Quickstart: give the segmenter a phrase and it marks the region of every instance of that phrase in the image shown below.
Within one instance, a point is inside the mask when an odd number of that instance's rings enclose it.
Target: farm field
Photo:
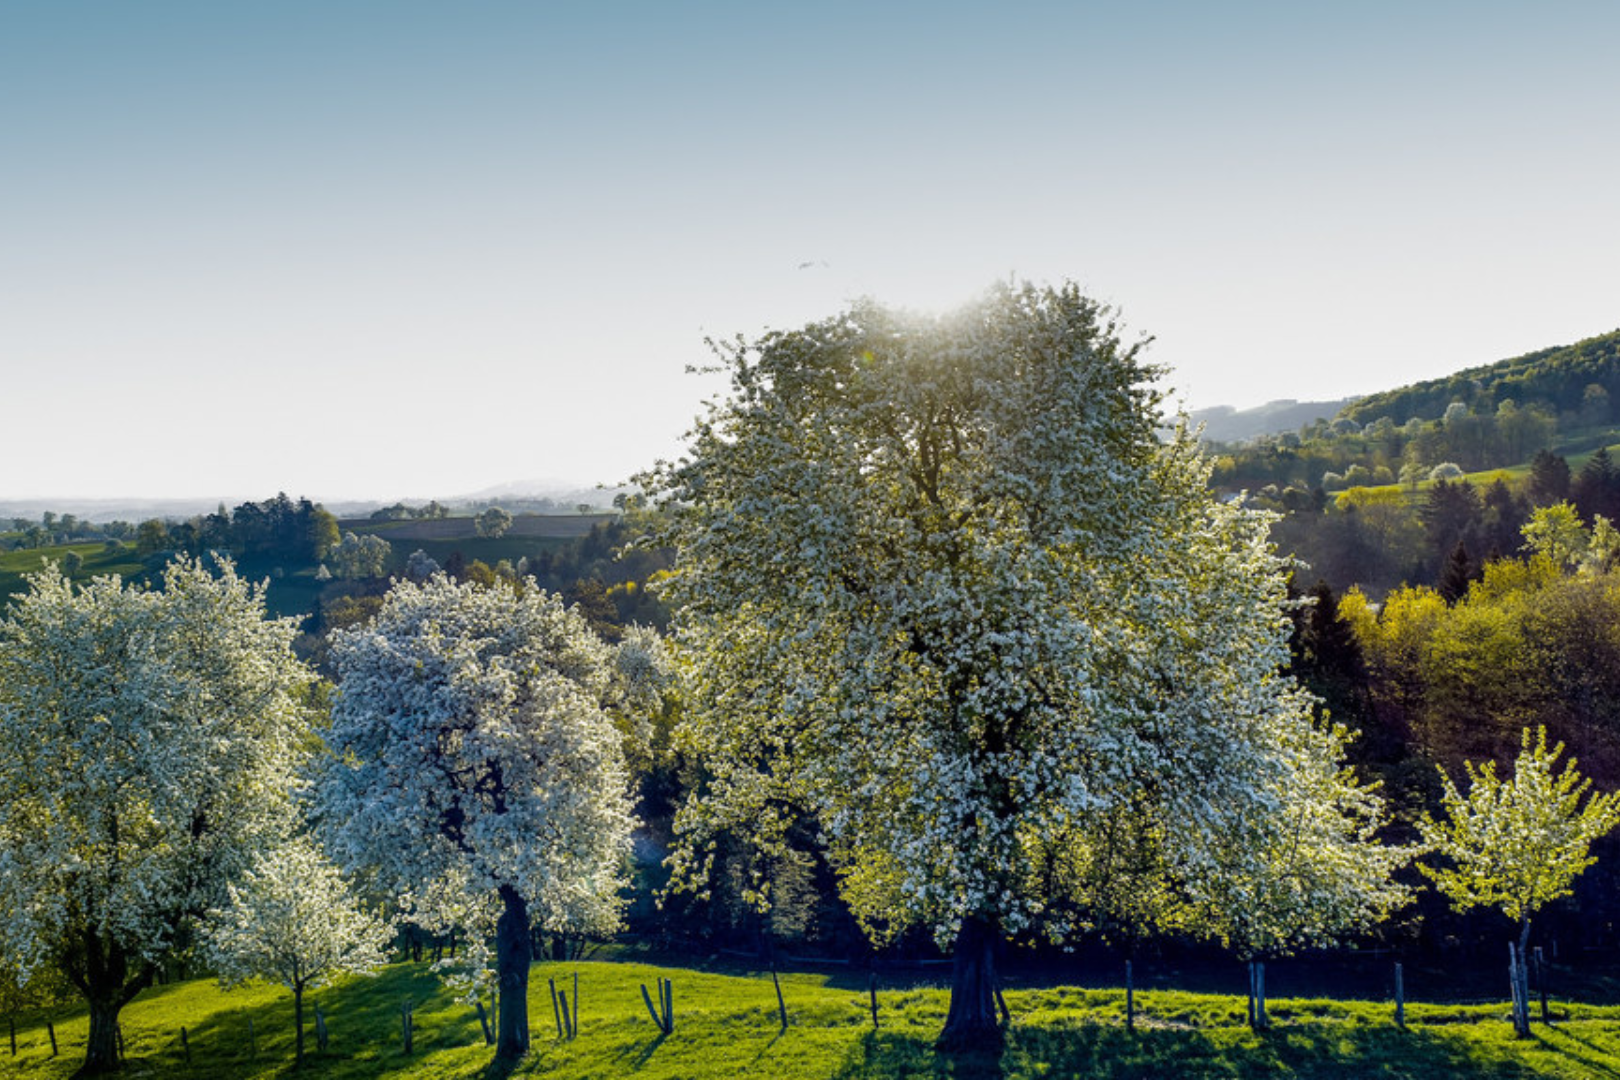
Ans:
[[[126,544],[115,550],[109,550],[104,542],[93,541],[0,552],[0,601],[22,589],[23,575],[38,570],[46,560],[60,562],[68,552],[77,552],[83,560],[82,568],[76,576],[76,580],[87,580],[91,577],[110,574],[131,578],[146,570],[132,546]]]
[[[1620,1006],[1558,1005],[1553,1026],[1537,1024],[1530,1040],[1513,1040],[1504,1005],[1408,1004],[1406,1030],[1393,1026],[1389,1002],[1272,999],[1273,1030],[1258,1035],[1245,1026],[1245,1001],[1239,996],[1154,990],[1137,993],[1137,1030],[1125,1031],[1123,990],[1058,987],[1009,988],[1005,997],[1015,1021],[1006,1046],[998,1055],[942,1057],[931,1048],[947,1007],[945,990],[925,983],[879,988],[879,1028],[873,1029],[864,973],[788,973],[780,977],[791,1025],[783,1032],[769,973],[735,967],[706,971],[629,962],[537,963],[529,984],[533,1052],[510,1073],[493,1068],[474,1011],[441,986],[425,964],[395,964],[375,979],[353,979],[310,996],[326,1013],[332,1043],[324,1054],[316,1051],[311,1030],[306,1068],[294,1071],[290,993],[264,983],[224,992],[205,979],[146,990],[122,1015],[128,1075],[189,1078],[485,1078],[508,1075],[574,1078],[689,1078],[767,1076],[774,1080],[927,1078],[1140,1077],[1614,1077],[1620,1070]],[[43,1023],[18,1024],[16,1057],[0,1052],[0,1077],[66,1078],[76,1068],[85,1033],[83,1014],[63,1013],[54,1018],[62,1052],[53,1059]],[[673,981],[675,1026],[668,1036],[655,1029],[639,992],[662,976]],[[577,972],[580,1001],[578,1038],[559,1041],[547,979],[572,993]],[[413,1003],[414,1053],[401,1048],[401,1006]]]

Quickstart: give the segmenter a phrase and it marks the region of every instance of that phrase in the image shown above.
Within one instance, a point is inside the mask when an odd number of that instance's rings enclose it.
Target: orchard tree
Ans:
[[[1349,934],[1368,930],[1409,899],[1410,891],[1393,879],[1393,873],[1414,856],[1414,848],[1379,843],[1377,834],[1386,822],[1386,807],[1374,790],[1357,782],[1351,769],[1338,764],[1349,736],[1343,727],[1300,726],[1282,732],[1263,800],[1275,810],[1225,818],[1220,834],[1196,846],[1179,892],[1188,899],[1194,916],[1186,921],[1193,931],[1216,937],[1249,965],[1250,1024],[1258,1030],[1268,1027],[1264,974],[1266,958],[1337,943]]]
[[[1334,743],[1310,736],[1310,698],[1279,671],[1288,661],[1284,567],[1267,545],[1268,516],[1218,503],[1207,486],[1208,468],[1185,429],[1161,439],[1160,395],[1136,345],[1122,344],[1112,314],[1074,289],[1004,286],[959,312],[935,319],[897,313],[868,302],[825,322],[717,348],[733,390],[696,423],[686,456],[639,479],[668,513],[655,541],[678,552],[666,585],[685,675],[683,740],[706,768],[704,783],[678,813],[677,879],[701,890],[715,842],[730,830],[780,850],[795,819],[815,815],[850,906],[874,938],[918,924],[955,949],[955,970],[942,1046],[971,1046],[998,1038],[993,951],[1007,933],[1073,934],[1047,874],[1047,838],[1078,832],[1150,791],[1163,821],[1176,823],[1163,858],[1176,874],[1250,815],[1279,814],[1279,746],[1326,759]]]
[[[371,624],[334,635],[333,658],[340,679],[328,739],[332,753],[320,778],[318,799],[330,853],[341,866],[374,870],[377,883],[398,897],[404,918],[433,930],[463,929],[474,957],[493,933],[499,992],[499,1057],[521,1056],[528,1044],[527,999],[531,923],[553,933],[607,931],[618,921],[634,819],[615,712],[635,703],[614,651],[592,634],[579,615],[529,581],[525,587],[458,585],[440,573],[423,583],[397,581]],[[640,673],[645,650],[623,657]]]
[[[386,962],[385,952],[393,927],[362,908],[347,882],[311,839],[299,835],[255,858],[238,883],[227,885],[228,901],[211,912],[205,931],[206,952],[222,984],[234,986],[254,977],[277,981],[293,992],[296,1039],[295,1064],[301,1068],[304,1058],[303,1006],[305,989],[322,986],[339,974],[370,974]]]
[[[337,576],[346,579],[358,579],[379,578],[387,574],[392,555],[392,547],[386,540],[374,535],[359,536],[352,532],[343,534],[341,541],[329,551],[329,558]]]
[[[32,576],[0,627],[0,909],[0,952],[25,982],[38,970],[55,965],[86,1000],[90,1023],[84,1073],[111,1070],[117,1065],[115,1034],[119,1010],[150,984],[159,964],[186,943],[193,921],[223,898],[226,884],[248,867],[251,855],[285,834],[308,722],[302,702],[310,676],[291,651],[294,622],[266,619],[263,595],[224,564],[217,575],[183,558],[167,567],[160,590],[126,587],[115,577],[101,577],[77,588],[52,567]]]
[[[1556,769],[1564,744],[1547,747],[1545,728],[1525,729],[1511,782],[1499,779],[1493,762],[1465,764],[1470,784],[1465,796],[1442,769],[1444,820],[1424,819],[1423,837],[1442,861],[1420,867],[1459,911],[1481,906],[1501,911],[1519,928],[1512,954],[1513,1018],[1517,1035],[1529,1036],[1528,977],[1525,957],[1533,915],[1549,902],[1571,894],[1573,880],[1596,860],[1589,854],[1590,844],[1620,824],[1620,793],[1590,794],[1591,782],[1580,777],[1573,759]]]

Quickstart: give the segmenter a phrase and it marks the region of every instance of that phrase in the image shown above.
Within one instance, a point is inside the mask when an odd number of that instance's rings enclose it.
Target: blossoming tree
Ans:
[[[605,930],[617,922],[633,820],[619,730],[610,711],[633,699],[614,653],[558,598],[533,587],[459,585],[440,574],[423,583],[396,582],[373,623],[338,635],[332,653],[340,681],[327,738],[333,751],[321,776],[317,803],[331,855],[342,866],[374,869],[377,883],[398,896],[404,917],[436,929],[462,928],[474,953],[492,935],[500,994],[498,1056],[520,1056],[528,1046],[527,999],[531,922],[553,932]],[[639,647],[628,666],[640,672],[648,658]]]
[[[349,885],[312,840],[299,835],[256,857],[239,882],[228,885],[226,903],[211,911],[204,932],[205,950],[221,982],[229,987],[255,977],[278,981],[294,993],[295,1066],[303,1066],[305,1045],[303,1015],[304,993],[308,988],[321,986],[340,973],[369,974],[386,962],[385,950],[393,929],[386,922],[363,910]]]
[[[1270,813],[1280,744],[1331,755],[1332,741],[1310,740],[1308,698],[1278,670],[1287,661],[1284,568],[1266,544],[1266,517],[1217,503],[1206,486],[1207,467],[1185,431],[1161,438],[1155,377],[1103,308],[1074,289],[1007,286],[945,318],[913,317],[866,302],[831,320],[719,348],[733,391],[696,422],[685,458],[654,468],[641,483],[667,510],[660,540],[679,552],[666,586],[686,675],[684,739],[706,764],[708,782],[680,812],[678,874],[698,889],[720,832],[743,829],[759,845],[779,844],[797,814],[817,816],[847,899],[874,937],[918,923],[954,945],[955,973],[942,1046],[999,1039],[992,954],[1001,935],[1027,931],[1061,938],[1079,929],[1053,903],[1045,841],[1105,813],[1128,811],[1133,793],[1146,793],[1177,830],[1168,865],[1187,866],[1200,838],[1226,835],[1244,813]]]
[[[1470,788],[1465,796],[1442,769],[1443,821],[1424,817],[1423,835],[1441,862],[1419,866],[1458,910],[1482,907],[1498,909],[1518,927],[1517,941],[1510,943],[1512,1015],[1517,1037],[1530,1035],[1528,966],[1525,959],[1533,916],[1548,903],[1571,894],[1574,879],[1596,861],[1589,846],[1620,823],[1620,792],[1592,793],[1590,780],[1581,777],[1573,758],[1559,766],[1563,743],[1548,747],[1546,728],[1524,729],[1511,781],[1498,778],[1494,762],[1465,763]]]
[[[55,964],[87,1002],[90,1022],[84,1073],[115,1069],[118,1011],[144,989],[191,922],[222,898],[226,883],[244,871],[253,853],[285,835],[308,722],[301,703],[310,675],[292,654],[293,622],[265,618],[262,592],[238,578],[228,564],[217,575],[185,559],[167,567],[160,590],[126,587],[112,576],[76,588],[52,569],[34,575],[0,627],[0,909],[0,952],[23,975]]]

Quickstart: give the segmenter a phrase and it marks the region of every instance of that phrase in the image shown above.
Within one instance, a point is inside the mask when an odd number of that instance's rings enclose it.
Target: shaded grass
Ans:
[[[423,964],[395,964],[376,979],[354,979],[312,995],[327,1015],[332,1049],[316,1053],[311,1032],[306,1077],[492,1078],[509,1076],[659,1080],[701,1077],[866,1080],[1071,1077],[1350,1078],[1540,1077],[1620,1079],[1620,1007],[1563,1003],[1556,1026],[1537,1025],[1532,1039],[1513,1040],[1504,1005],[1410,1004],[1406,1031],[1394,1027],[1388,1003],[1318,999],[1273,1000],[1274,1030],[1256,1035],[1245,1026],[1242,997],[1161,990],[1139,991],[1136,1033],[1125,1031],[1123,991],[1059,986],[1008,991],[1015,1026],[997,1053],[944,1057],[932,1049],[947,1006],[943,988],[923,983],[880,990],[880,1029],[872,1028],[865,989],[816,972],[782,976],[791,1025],[782,1031],[769,973],[737,966],[708,970],[601,961],[536,964],[530,984],[531,1055],[509,1068],[494,1065],[472,1009],[443,989]],[[278,987],[257,984],[227,992],[203,980],[150,989],[122,1014],[131,1076],[257,1078],[294,1076],[290,994]],[[81,1012],[57,1018],[63,1055],[52,1060],[42,1023],[19,1026],[19,1057],[11,1059],[0,1044],[0,1077],[66,1078],[78,1064],[87,1027]],[[552,976],[571,993],[576,970],[580,978],[580,1029],[576,1041],[558,1040],[546,980]],[[675,1031],[667,1036],[654,1027],[639,996],[661,976],[674,980]],[[415,1053],[405,1056],[400,1041],[400,1004],[414,1003]],[[186,1025],[193,1059],[186,1064],[178,1037]]]

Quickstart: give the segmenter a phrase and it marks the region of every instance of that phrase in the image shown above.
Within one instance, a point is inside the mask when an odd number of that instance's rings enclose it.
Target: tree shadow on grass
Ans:
[[[1612,1052],[1562,1027],[1541,1026],[1532,1030],[1532,1036],[1549,1051],[1571,1059],[1595,1077],[1615,1078],[1620,1080],[1620,1070],[1615,1067]]]
[[[1282,1027],[1253,1038],[1240,1030],[1144,1030],[1131,1035],[1118,1028],[1090,1025],[1067,1028],[1013,1029],[1001,1054],[937,1054],[930,1038],[886,1033],[867,1034],[836,1075],[834,1080],[1019,1080],[1026,1077],[1093,1077],[1111,1080],[1158,1080],[1165,1077],[1257,1080],[1301,1076],[1338,1080],[1378,1077],[1382,1080],[1440,1080],[1447,1077],[1516,1080],[1533,1074],[1520,1062],[1504,1059],[1456,1034],[1353,1025],[1320,1024]],[[1606,1068],[1597,1075],[1616,1075]]]
[[[507,1080],[525,1060],[521,1057],[502,1057],[498,1056],[488,1063],[480,1074],[480,1080]]]
[[[434,974],[423,968],[396,967],[375,978],[349,980],[341,991],[317,990],[305,998],[306,1072],[318,1073],[322,1066],[363,1058],[410,1061],[403,1053],[400,1005],[409,1000],[417,1010],[413,1033],[414,1055],[483,1042],[473,1010],[459,1008]],[[277,992],[270,996],[243,994],[234,1000],[228,990],[216,1005],[190,1019],[170,1011],[171,1026],[157,1029],[132,1018],[125,1031],[139,1039],[143,1052],[130,1054],[131,1064],[157,1070],[158,1076],[222,1078],[241,1075],[298,1075],[293,1071],[294,1019],[292,994]],[[314,1008],[323,1007],[331,1035],[331,1049],[322,1053],[315,1044]],[[179,1024],[187,1026],[191,1060],[188,1065],[179,1038]]]

